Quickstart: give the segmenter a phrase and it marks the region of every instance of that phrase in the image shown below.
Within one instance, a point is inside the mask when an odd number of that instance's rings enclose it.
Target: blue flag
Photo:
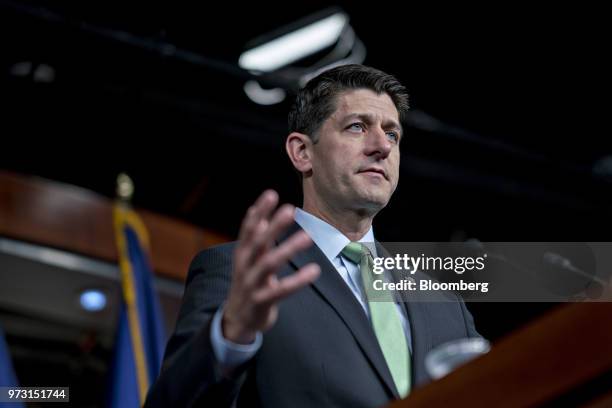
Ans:
[[[4,336],[3,328],[0,328],[0,386],[5,387],[18,386],[17,380],[14,371],[10,354]],[[0,402],[0,408],[23,408],[25,405],[21,402],[13,402],[9,403],[5,402]]]
[[[161,365],[165,343],[165,330],[158,300],[153,285],[152,273],[148,256],[149,242],[145,227],[136,213],[123,205],[117,204],[114,210],[115,231],[119,254],[123,299],[118,323],[113,361],[111,367],[111,387],[107,405],[111,408],[137,408],[143,405],[148,390],[158,375]]]

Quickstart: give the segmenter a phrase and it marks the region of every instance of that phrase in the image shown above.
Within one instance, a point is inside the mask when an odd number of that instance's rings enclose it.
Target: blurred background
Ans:
[[[132,205],[140,211],[151,235],[155,280],[168,330],[174,325],[188,262],[201,248],[235,238],[244,211],[263,189],[275,188],[285,202],[301,204],[299,181],[284,154],[288,109],[298,87],[319,70],[338,63],[362,62],[395,75],[410,91],[412,112],[405,123],[400,184],[391,203],[377,218],[374,230],[379,241],[444,241],[476,238],[482,241],[609,241],[612,194],[612,144],[603,104],[607,29],[603,12],[559,6],[426,6],[422,3],[297,1],[289,3],[124,4],[94,1],[86,3],[0,0],[0,209],[0,319],[20,384],[71,384],[71,398],[81,406],[102,406],[116,323],[120,289],[110,212],[118,173],[127,172],[136,184]],[[494,341],[556,306],[548,304],[474,304],[469,304],[481,334]],[[314,25],[307,44],[321,44],[276,65],[249,65],[247,52]],[[106,299],[100,310],[87,310],[80,298],[87,289],[101,290]],[[332,24],[330,39],[315,35],[323,22]]]

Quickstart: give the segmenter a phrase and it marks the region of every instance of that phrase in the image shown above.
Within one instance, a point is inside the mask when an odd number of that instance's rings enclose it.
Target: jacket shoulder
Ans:
[[[205,271],[222,269],[226,268],[231,271],[233,254],[237,241],[230,242],[218,245],[205,249],[196,254],[191,262],[186,282],[187,285],[196,275]]]

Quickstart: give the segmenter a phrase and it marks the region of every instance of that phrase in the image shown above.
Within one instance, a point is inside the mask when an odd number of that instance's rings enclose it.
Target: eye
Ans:
[[[400,138],[398,133],[394,131],[388,131],[390,132],[386,132],[387,136],[391,138],[393,141],[397,143],[399,141],[399,137]]]
[[[365,126],[361,123],[360,122],[356,122],[351,124],[346,128],[347,130],[361,132],[365,130]]]

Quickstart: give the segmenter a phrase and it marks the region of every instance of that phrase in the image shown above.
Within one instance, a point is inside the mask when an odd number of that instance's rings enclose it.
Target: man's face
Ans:
[[[386,206],[398,183],[400,158],[399,145],[401,134],[398,111],[390,97],[384,93],[379,95],[368,89],[344,91],[336,97],[336,110],[321,126],[318,133],[318,142],[312,146],[312,193],[325,202],[348,209],[375,213]]]

